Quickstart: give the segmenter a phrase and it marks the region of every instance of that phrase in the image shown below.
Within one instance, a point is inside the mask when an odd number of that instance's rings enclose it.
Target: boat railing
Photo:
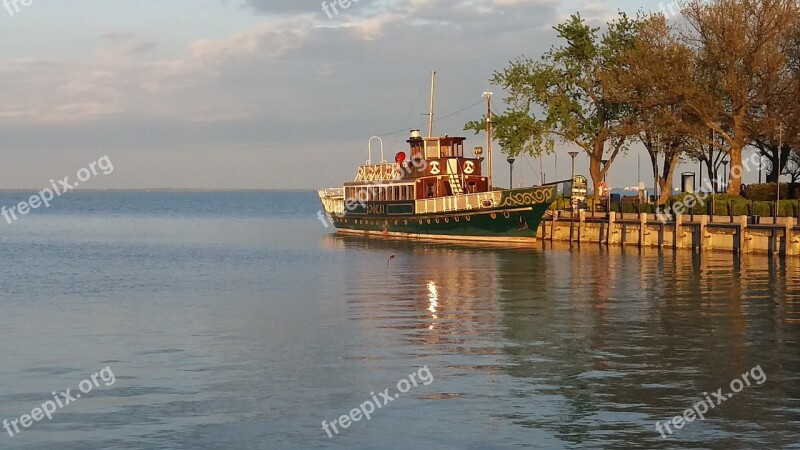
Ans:
[[[320,197],[329,198],[333,199],[338,198],[344,199],[344,188],[329,188],[325,189],[319,190]]]
[[[319,196],[327,213],[343,215],[345,210],[344,188],[330,188],[324,189],[318,191]]]
[[[402,173],[400,164],[394,163],[384,163],[380,164],[375,164],[359,165],[357,175],[354,181],[357,182],[371,182],[390,181],[395,179]]]
[[[415,209],[416,213],[438,213],[486,208],[490,208],[498,206],[502,196],[502,192],[498,191],[457,195],[425,199],[415,201]]]

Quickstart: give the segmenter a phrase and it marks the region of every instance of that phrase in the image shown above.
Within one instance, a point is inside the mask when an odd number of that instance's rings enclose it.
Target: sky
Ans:
[[[504,110],[502,89],[489,83],[492,73],[521,55],[537,58],[557,41],[552,27],[577,11],[598,26],[621,11],[658,10],[660,5],[627,0],[614,3],[594,0],[352,0],[348,7],[323,8],[320,0],[177,0],[144,2],[129,0],[32,0],[28,6],[10,1],[0,9],[0,144],[0,189],[42,188],[107,155],[113,163],[114,173],[87,181],[81,187],[100,189],[308,189],[340,185],[355,176],[355,167],[367,159],[367,142],[372,135],[383,135],[386,160],[405,148],[408,129],[426,129],[430,71],[437,71],[435,134],[468,135],[467,148],[485,144],[485,136],[463,132],[464,124],[485,114],[480,94],[488,90],[495,92],[495,110]],[[569,145],[558,145],[556,155],[537,160],[522,157],[515,165],[515,184],[538,184],[540,165],[549,181],[570,177]],[[609,179],[613,186],[635,186],[640,153],[642,180],[652,185],[646,155],[637,147],[623,160],[616,161]],[[508,183],[506,157],[495,152],[495,183]],[[586,173],[588,158],[583,154],[576,159],[578,173]],[[697,170],[696,163],[683,168]]]

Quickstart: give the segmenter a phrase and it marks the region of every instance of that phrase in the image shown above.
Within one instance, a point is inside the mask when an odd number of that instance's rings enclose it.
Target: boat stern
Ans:
[[[344,188],[328,188],[319,190],[318,194],[322,203],[324,212],[329,216],[336,214],[340,216],[344,214],[345,208]]]

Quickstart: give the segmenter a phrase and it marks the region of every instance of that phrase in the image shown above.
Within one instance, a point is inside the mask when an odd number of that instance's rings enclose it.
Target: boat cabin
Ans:
[[[408,140],[409,154],[400,151],[396,154],[394,164],[383,161],[379,164],[373,164],[368,160],[366,165],[359,166],[357,178],[345,184],[345,197],[367,202],[389,202],[415,200],[487,192],[489,187],[487,177],[482,175],[482,148],[475,148],[475,157],[465,157],[464,152],[465,137],[440,136],[436,137],[421,137],[418,130],[412,130]]]

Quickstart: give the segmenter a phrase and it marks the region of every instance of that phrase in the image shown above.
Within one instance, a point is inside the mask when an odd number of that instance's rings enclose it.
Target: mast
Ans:
[[[487,147],[488,169],[488,190],[492,190],[492,139],[493,141],[492,132],[492,128],[493,124],[492,117],[491,100],[493,93],[491,92],[484,92],[483,96],[484,95],[487,99],[487,120],[486,124],[487,140]]]
[[[434,70],[431,74],[431,84],[430,97],[429,120],[428,137],[432,137],[433,129],[434,105],[435,83],[436,73]]]

